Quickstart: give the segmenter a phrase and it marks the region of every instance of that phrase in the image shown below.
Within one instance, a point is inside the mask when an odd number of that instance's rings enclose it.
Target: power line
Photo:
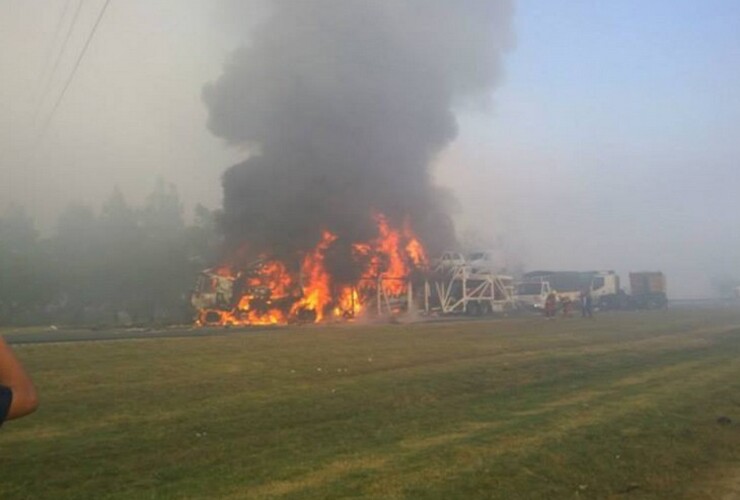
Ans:
[[[73,31],[78,19],[84,0],[80,0],[71,23],[67,31],[66,35],[51,72],[40,95],[38,104],[34,116],[34,122],[38,115],[40,112],[51,84],[64,54],[66,50]]]
[[[111,0],[106,0],[86,41],[66,82],[64,87],[42,129],[40,136],[43,137],[51,121],[63,99],[70,85],[91,42],[103,17],[106,10]]]
[[[46,53],[42,67],[43,72],[40,74],[38,79],[41,80],[46,73],[46,69],[48,68],[54,49],[56,41],[60,33],[63,23],[63,21],[69,8],[71,4],[71,0],[66,0],[65,4],[56,24],[56,27],[50,44]]]

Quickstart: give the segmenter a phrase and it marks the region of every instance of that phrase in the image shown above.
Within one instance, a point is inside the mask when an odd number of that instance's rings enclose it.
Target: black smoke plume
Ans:
[[[314,246],[325,227],[339,236],[339,242],[368,240],[377,234],[371,214],[382,211],[398,227],[406,218],[432,253],[455,243],[454,231],[450,217],[451,196],[434,185],[429,167],[431,160],[458,134],[454,108],[467,98],[485,96],[500,79],[502,54],[510,43],[511,0],[275,0],[266,19],[251,33],[250,44],[233,52],[220,78],[204,88],[203,97],[209,111],[209,129],[232,145],[247,146],[253,153],[248,160],[230,168],[223,176],[224,204],[221,223],[231,247],[247,244],[252,251],[288,256]]]

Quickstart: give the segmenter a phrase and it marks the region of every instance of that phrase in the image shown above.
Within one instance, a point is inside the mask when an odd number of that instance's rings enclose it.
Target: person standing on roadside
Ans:
[[[581,294],[581,300],[582,318],[593,318],[593,303],[591,293],[585,290]]]
[[[562,295],[561,301],[563,305],[563,317],[566,318],[570,317],[571,315],[572,300],[571,299],[568,295],[564,295],[563,297]]]
[[[555,319],[557,301],[557,297],[554,291],[551,291],[547,296],[545,302],[545,312],[546,318],[551,319]]]
[[[586,290],[582,290],[580,296],[580,303],[582,319],[587,317],[586,294],[587,296],[587,294]]]
[[[30,378],[13,352],[2,337],[0,337],[0,427],[4,421],[22,417],[34,412],[38,406],[38,400],[36,390]]]

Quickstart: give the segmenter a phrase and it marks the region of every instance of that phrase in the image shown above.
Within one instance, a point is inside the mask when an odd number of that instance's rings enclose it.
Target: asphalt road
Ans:
[[[65,342],[96,341],[108,341],[138,339],[202,337],[231,335],[236,334],[246,334],[280,329],[285,327],[277,326],[234,327],[231,328],[211,327],[200,328],[188,325],[183,325],[159,329],[153,328],[115,328],[97,329],[63,328],[55,329],[51,327],[45,329],[9,331],[1,335],[11,344],[31,344]],[[673,308],[708,309],[715,309],[727,307],[738,307],[738,301],[698,300],[670,301],[669,307]],[[461,321],[483,319],[460,316],[425,318],[425,321],[435,322],[440,321]],[[305,325],[308,329],[313,325]]]
[[[271,330],[280,327],[268,327],[224,328],[198,328],[185,325],[161,329],[118,328],[91,330],[93,329],[48,329],[37,331],[27,331],[15,333],[11,332],[2,335],[8,343],[17,345],[28,344],[92,341],[108,341],[138,339],[223,336],[238,333],[248,333]]]
[[[287,326],[270,326],[214,327],[194,327],[190,325],[181,325],[162,328],[105,328],[93,329],[61,327],[57,329],[52,327],[33,329],[22,329],[0,333],[8,343],[17,345],[26,344],[95,341],[109,341],[139,339],[172,338],[205,337],[233,335],[280,330]],[[455,322],[477,320],[484,319],[479,317],[451,316],[447,317],[439,317],[423,318],[423,322]],[[301,328],[333,327],[352,326],[352,323],[332,323],[328,325],[319,325],[305,324]],[[387,319],[379,323],[388,323]]]

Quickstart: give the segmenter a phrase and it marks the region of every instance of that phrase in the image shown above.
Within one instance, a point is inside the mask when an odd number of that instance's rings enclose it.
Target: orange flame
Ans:
[[[212,271],[217,276],[230,279],[232,283],[244,283],[244,291],[234,289],[236,306],[232,308],[201,308],[198,323],[230,325],[263,325],[282,324],[299,320],[325,321],[327,316],[349,318],[355,317],[362,313],[368,300],[372,300],[374,291],[381,285],[385,293],[398,296],[406,292],[408,278],[415,269],[424,269],[427,264],[426,252],[407,221],[400,230],[392,226],[386,216],[378,213],[373,216],[378,229],[378,236],[370,241],[351,244],[353,258],[357,264],[360,278],[355,284],[337,284],[326,268],[326,253],[339,238],[329,230],[324,230],[317,245],[303,256],[300,276],[291,273],[282,261],[264,259],[244,273],[233,274],[227,265]]]
[[[295,314],[302,310],[315,312],[315,322],[323,321],[325,308],[332,302],[331,285],[331,278],[325,268],[324,264],[326,251],[337,238],[337,236],[326,230],[322,234],[322,239],[315,248],[304,257],[303,263],[304,281],[303,285],[304,297],[295,304],[291,310],[291,314]]]

